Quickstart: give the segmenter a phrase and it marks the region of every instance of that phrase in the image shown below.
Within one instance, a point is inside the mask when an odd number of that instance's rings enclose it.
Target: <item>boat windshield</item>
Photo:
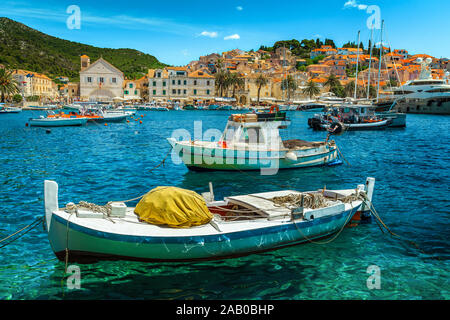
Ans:
[[[257,127],[250,127],[248,128],[244,127],[241,133],[239,140],[239,142],[241,142],[253,144],[262,144],[264,143],[264,139],[261,128]]]
[[[222,141],[231,142],[233,141],[237,131],[238,131],[239,127],[239,124],[229,123],[225,129],[222,136]]]

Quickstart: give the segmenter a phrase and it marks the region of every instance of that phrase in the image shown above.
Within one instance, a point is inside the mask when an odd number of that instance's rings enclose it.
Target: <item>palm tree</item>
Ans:
[[[330,91],[334,88],[340,85],[340,83],[338,79],[334,74],[330,74],[330,76],[329,76],[324,84],[324,86],[328,86]]]
[[[5,102],[5,98],[9,96],[14,94],[19,93],[19,90],[17,81],[13,78],[12,73],[13,75],[13,71],[7,71],[6,69],[0,68],[0,84],[1,102],[3,103]]]
[[[291,90],[294,90],[294,92],[297,88],[297,84],[293,77],[290,75],[288,75],[287,78],[282,81],[281,85],[281,89],[283,90],[287,90],[288,94],[288,100],[290,101],[291,94]]]
[[[257,100],[259,106],[260,98],[260,92],[262,87],[268,84],[268,80],[262,73],[260,74],[259,74],[255,81],[255,82],[258,87],[258,88]]]
[[[233,90],[232,95],[233,98],[235,95],[236,89],[241,88],[244,86],[244,79],[240,77],[239,76],[237,73],[233,73],[229,75],[228,81]]]
[[[311,81],[308,81],[304,89],[302,90],[303,94],[308,95],[310,99],[319,94],[320,94],[320,89],[316,83],[314,81],[310,80]]]
[[[224,89],[225,91],[228,85],[228,77],[227,73],[222,70],[219,70],[215,75],[215,80],[216,90],[221,98],[223,95]]]

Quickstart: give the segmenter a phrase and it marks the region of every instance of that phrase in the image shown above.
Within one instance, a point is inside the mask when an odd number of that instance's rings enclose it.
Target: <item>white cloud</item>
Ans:
[[[218,35],[218,33],[214,31],[212,32],[206,31],[204,31],[200,33],[200,36],[203,36],[212,38],[216,38]]]
[[[356,0],[349,0],[344,4],[344,8],[358,8],[360,10],[366,10],[368,7],[368,5],[362,4],[358,4]]]
[[[238,6],[235,8],[239,11],[242,11],[243,9],[243,7],[242,6]]]
[[[224,37],[224,40],[236,40],[240,39],[240,38],[239,34],[235,34],[228,36]]]

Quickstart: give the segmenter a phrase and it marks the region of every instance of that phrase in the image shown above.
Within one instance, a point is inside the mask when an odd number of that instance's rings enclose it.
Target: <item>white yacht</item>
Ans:
[[[429,58],[424,61],[419,58],[417,62],[423,66],[418,80],[411,80],[407,82],[402,86],[393,90],[393,97],[397,102],[397,110],[401,112],[429,114],[450,114],[450,86],[449,75],[448,71],[443,79],[433,79],[431,75],[429,64],[431,63],[431,59]]]

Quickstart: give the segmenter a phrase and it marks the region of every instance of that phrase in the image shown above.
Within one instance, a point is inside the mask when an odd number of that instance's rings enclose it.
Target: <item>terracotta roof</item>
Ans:
[[[185,66],[183,67],[167,67],[167,70],[184,71],[188,70],[187,69],[187,67]]]
[[[198,70],[191,73],[189,73],[188,77],[193,78],[213,78],[215,77],[206,72],[202,70]]]

